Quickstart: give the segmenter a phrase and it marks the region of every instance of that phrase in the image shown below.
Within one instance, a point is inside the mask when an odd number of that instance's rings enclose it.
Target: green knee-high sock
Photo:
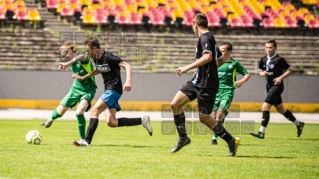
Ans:
[[[86,138],[85,137],[86,122],[85,118],[83,114],[76,114],[76,117],[78,121],[78,128],[81,140],[82,139]]]
[[[52,120],[54,120],[61,117],[63,116],[61,115],[56,111],[58,110],[54,110],[52,116],[51,115]]]
[[[218,138],[218,135],[214,133],[213,138],[216,139]],[[222,121],[218,121],[219,124],[223,125],[224,121],[223,119]]]

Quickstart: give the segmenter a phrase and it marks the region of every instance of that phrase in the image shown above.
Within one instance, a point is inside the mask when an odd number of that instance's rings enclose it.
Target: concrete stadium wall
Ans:
[[[69,90],[73,81],[71,71],[0,71],[0,108],[13,107],[24,107],[15,103],[20,100],[54,101],[53,107],[64,97]],[[124,93],[121,99],[122,104],[126,102],[128,106],[132,106],[133,102],[162,103],[171,101],[176,93],[187,80],[191,79],[192,74],[190,73],[179,76],[176,74],[164,73],[133,73],[132,82],[132,91]],[[285,90],[282,96],[285,103],[290,104],[311,104],[315,111],[319,109],[319,76],[302,76],[292,75],[284,80],[285,86]],[[266,96],[266,92],[264,78],[258,76],[252,73],[250,80],[240,88],[235,91],[234,103],[251,104],[247,107],[253,111],[259,110],[261,104]],[[103,82],[100,74],[96,78],[98,88],[95,100],[103,93],[104,89]],[[122,73],[122,82],[125,83],[126,73]],[[11,104],[8,103],[8,100],[16,101]],[[303,106],[309,109],[309,106]],[[241,78],[240,74],[237,79]]]

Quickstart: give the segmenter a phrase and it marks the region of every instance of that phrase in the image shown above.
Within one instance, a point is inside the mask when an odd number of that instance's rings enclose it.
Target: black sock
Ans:
[[[267,126],[269,122],[270,116],[270,112],[268,111],[263,111],[262,114],[262,120],[261,124],[263,127],[267,127]]]
[[[118,118],[118,127],[127,126],[131,126],[140,125],[142,123],[141,118]]]
[[[174,115],[174,120],[176,127],[177,130],[180,137],[185,137],[187,136],[185,124],[185,117],[184,112],[180,113],[182,114]]]
[[[283,115],[290,121],[294,122],[296,119],[292,113],[288,110],[286,110],[286,111]]]
[[[85,139],[87,143],[88,141],[88,144],[91,144],[92,139],[95,132],[98,126],[98,124],[99,120],[96,118],[90,118],[89,126],[88,127],[86,132],[86,136]]]
[[[217,124],[217,126],[211,130],[215,131],[213,132],[216,134],[220,137],[227,142],[231,141],[233,138],[221,124]]]

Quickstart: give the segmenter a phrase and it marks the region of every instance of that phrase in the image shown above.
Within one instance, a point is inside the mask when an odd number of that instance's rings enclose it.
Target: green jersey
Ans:
[[[85,61],[79,61],[71,65],[72,72],[80,76],[84,76],[94,70],[93,65],[89,57],[87,56]],[[76,79],[74,81],[72,87],[79,90],[84,91],[90,90],[92,89],[96,89],[97,87],[94,76],[91,76],[93,77],[81,81]]]
[[[236,74],[237,72],[243,75],[244,75],[248,74],[247,70],[237,61],[233,59],[232,58],[229,62],[225,62],[223,65],[218,68],[219,86],[219,88],[228,89],[234,89],[236,88],[235,84],[236,80]]]

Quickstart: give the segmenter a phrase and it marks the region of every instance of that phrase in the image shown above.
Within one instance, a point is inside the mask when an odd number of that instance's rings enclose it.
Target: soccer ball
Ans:
[[[32,130],[28,132],[26,136],[26,140],[28,144],[33,144],[38,145],[40,144],[42,140],[42,136],[40,132],[36,130]]]

